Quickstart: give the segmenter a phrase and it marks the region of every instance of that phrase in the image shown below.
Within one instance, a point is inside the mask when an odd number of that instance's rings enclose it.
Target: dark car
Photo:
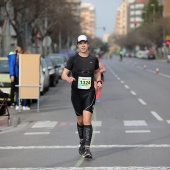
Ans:
[[[56,69],[57,67],[52,59],[48,57],[45,57],[45,60],[47,64],[49,72],[50,78],[50,86],[51,86],[55,87],[56,85],[59,81],[59,74]]]

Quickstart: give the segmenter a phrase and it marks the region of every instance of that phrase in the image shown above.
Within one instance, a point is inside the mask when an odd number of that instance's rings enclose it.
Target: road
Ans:
[[[79,170],[101,170],[128,169],[133,170],[140,169],[170,169],[170,163],[169,159],[170,151],[170,113],[169,115],[170,105],[169,99],[170,93],[170,65],[163,61],[154,61],[131,58],[125,58],[121,63],[116,55],[111,59],[102,59],[106,66],[105,80],[101,98],[101,102],[96,104],[93,116],[93,134],[91,150],[94,158],[89,160],[83,158],[78,155],[78,143],[79,143],[76,126],[76,118],[70,100],[70,85],[61,80],[55,88],[50,88],[49,92],[40,98],[40,112],[36,113],[36,105],[33,105],[31,111],[18,113],[21,117],[21,124],[17,127],[4,133],[0,133],[0,170],[26,170],[30,169],[35,170]],[[156,72],[156,68],[159,68],[159,72]]]

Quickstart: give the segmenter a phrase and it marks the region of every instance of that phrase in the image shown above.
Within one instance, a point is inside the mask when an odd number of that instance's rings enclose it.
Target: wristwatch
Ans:
[[[102,80],[98,80],[97,83],[100,82],[102,85]]]

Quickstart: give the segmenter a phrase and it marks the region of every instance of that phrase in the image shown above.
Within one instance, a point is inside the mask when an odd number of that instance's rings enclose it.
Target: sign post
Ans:
[[[22,99],[36,99],[38,100],[37,105],[37,112],[39,112],[39,107],[40,89],[40,54],[20,54],[19,57],[19,86],[18,84],[19,90],[19,102],[21,98]],[[19,108],[19,113],[20,111],[20,106]]]

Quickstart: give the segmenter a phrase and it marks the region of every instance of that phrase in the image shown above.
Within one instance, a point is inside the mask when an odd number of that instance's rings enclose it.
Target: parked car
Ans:
[[[57,69],[57,67],[52,59],[48,57],[46,57],[44,58],[47,64],[49,72],[50,78],[50,86],[51,86],[55,87],[56,85],[59,81],[59,72],[58,74],[56,67]]]
[[[0,86],[1,92],[2,90],[5,94],[6,93],[10,94],[11,90],[11,83],[10,76],[9,72],[8,59],[7,57],[0,57]],[[0,102],[1,101],[4,99],[0,98]],[[8,98],[9,103],[10,102],[10,98]]]
[[[68,60],[68,56],[64,54],[58,53],[54,53],[47,55],[51,58],[55,57],[59,57],[63,59],[62,60],[64,61],[65,64]]]
[[[146,50],[141,50],[135,53],[137,54],[135,55],[137,58],[148,59],[148,51]]]
[[[59,76],[61,80],[61,76],[64,69],[65,65],[68,60],[68,57],[67,56],[63,54],[56,53],[54,54],[49,54],[49,57],[53,59],[56,65],[60,67],[58,67],[59,75]]]
[[[167,54],[167,63],[170,63],[170,54]]]
[[[40,62],[40,85],[41,83],[40,92],[41,96],[42,95],[47,91],[48,91],[50,84],[50,78],[47,64],[44,58],[41,57]]]

